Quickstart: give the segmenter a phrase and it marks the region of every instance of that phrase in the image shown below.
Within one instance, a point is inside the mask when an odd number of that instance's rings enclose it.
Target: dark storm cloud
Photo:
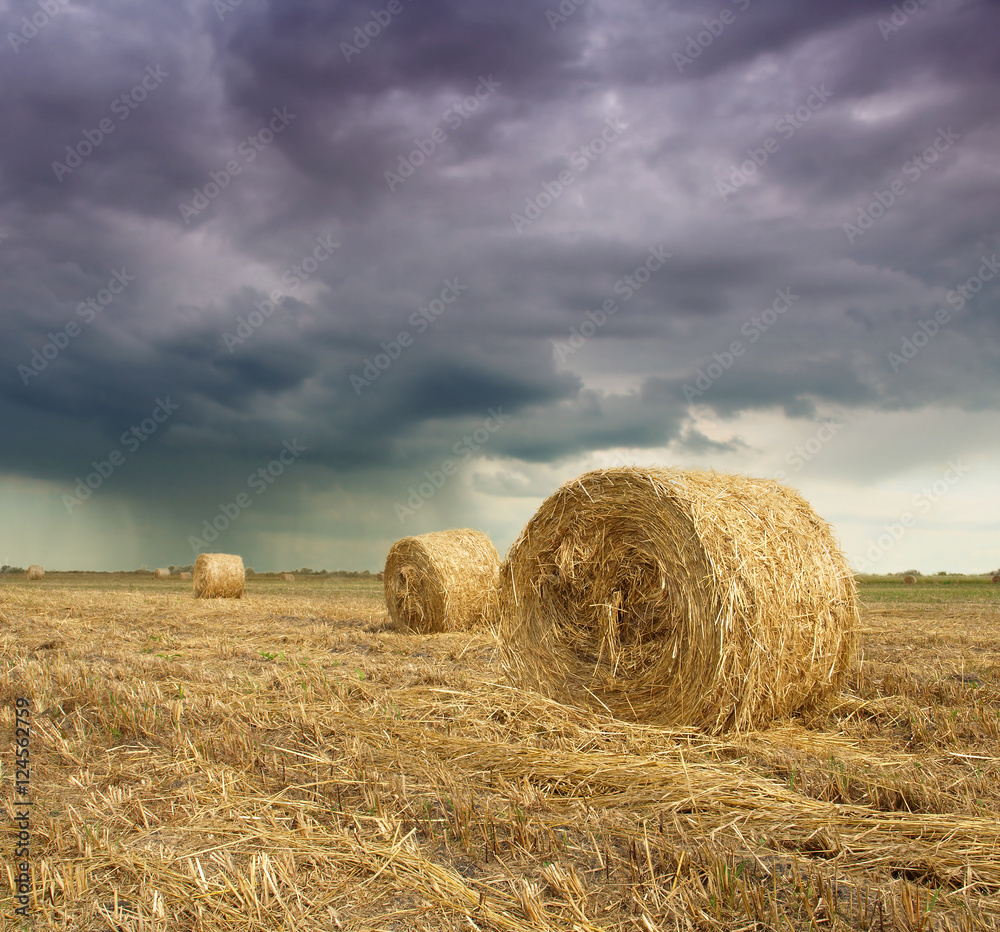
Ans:
[[[997,407],[998,302],[991,278],[960,309],[946,299],[997,249],[996,4],[927,2],[887,33],[892,3],[740,0],[679,5],[588,1],[563,23],[545,18],[558,4],[409,1],[376,31],[369,3],[278,2],[123,4],[74,1],[24,45],[0,49],[0,125],[7,127],[0,169],[0,268],[3,277],[0,411],[6,438],[0,470],[68,482],[168,395],[179,407],[115,482],[120,493],[171,501],[197,471],[191,515],[210,507],[293,435],[310,448],[296,483],[437,461],[493,407],[511,415],[487,453],[544,463],[607,447],[678,447],[705,454],[733,448],[693,429],[692,407],[727,415],[768,410],[809,418],[823,403],[899,412],[935,404],[978,410]],[[802,301],[752,347],[742,328],[789,287]],[[893,368],[890,357],[942,305],[954,314],[917,357]],[[748,343],[747,354],[693,400],[683,389],[736,339]],[[415,322],[451,279],[467,289],[421,330]],[[122,271],[133,279],[89,321],[80,309]],[[656,249],[672,254],[639,288],[623,285]],[[619,308],[576,348],[582,326],[610,299]],[[364,370],[405,331],[413,338],[387,366]],[[3,12],[4,35],[17,29],[29,3]],[[539,215],[524,229],[511,220],[532,205]],[[610,119],[622,130],[595,147]],[[324,237],[339,246],[312,260]],[[628,387],[597,390],[605,376]],[[884,207],[894,181],[905,187]]]
[[[574,399],[545,412],[546,417],[526,418],[520,425],[516,422],[498,441],[499,450],[505,454],[529,461],[544,462],[594,449],[606,449],[619,446],[632,447],[649,447],[665,445],[679,432],[681,413],[680,405],[648,405],[635,396],[614,396],[584,390]]]
[[[492,71],[520,89],[518,99],[548,98],[569,84],[582,57],[578,34],[550,29],[538,7],[531,4],[496,5],[483,0],[465,3],[401,0],[401,10],[379,29],[373,22],[372,5],[342,4],[332,7],[321,0],[291,0],[287,3],[239,10],[214,31],[234,99],[253,108],[264,89],[311,98],[321,107],[352,98],[380,96],[390,90],[423,95],[444,89],[464,90],[470,75]]]

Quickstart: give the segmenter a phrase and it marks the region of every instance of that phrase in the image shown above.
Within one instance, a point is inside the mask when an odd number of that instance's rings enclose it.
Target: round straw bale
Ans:
[[[171,573],[169,569],[165,568],[157,568],[153,574],[155,579],[165,579],[170,578]]]
[[[241,598],[244,592],[245,574],[242,558],[238,555],[201,553],[194,564],[193,579],[193,589],[195,598]]]
[[[904,584],[911,585],[916,584],[916,578],[912,575],[906,575],[903,579]]]
[[[992,576],[992,583],[995,584],[1000,584],[1000,574],[997,574]]]
[[[192,573],[187,571],[183,571],[178,574],[178,578],[181,580],[188,581],[192,580]]]
[[[290,582],[295,580],[294,574],[290,573],[283,573],[282,576],[283,580]]]
[[[498,635],[501,662],[513,681],[552,698],[607,711],[626,719],[721,731],[759,727],[779,716],[814,706],[840,686],[857,655],[859,621],[854,578],[829,529],[798,493],[773,481],[705,472],[632,467],[593,471],[563,485],[539,508],[510,549],[491,596],[487,614]]]
[[[36,579],[40,579],[44,577],[44,569],[41,565],[33,564],[26,569],[26,578],[30,580]]]
[[[485,534],[472,528],[436,532],[400,539],[389,549],[384,570],[384,589],[389,615],[396,624],[423,633],[468,629],[481,621],[489,589],[495,578],[500,561],[495,547]]]

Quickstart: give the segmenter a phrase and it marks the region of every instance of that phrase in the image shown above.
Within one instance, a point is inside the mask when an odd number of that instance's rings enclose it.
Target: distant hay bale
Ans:
[[[503,561],[487,612],[499,640],[501,663],[513,681],[548,696],[630,719],[717,731],[760,727],[775,718],[813,707],[839,687],[857,658],[859,619],[854,578],[828,526],[798,493],[774,481],[714,473],[656,468],[616,468],[590,472],[560,487],[531,518]]]
[[[154,571],[153,575],[155,579],[165,579],[170,578],[171,574],[169,569],[165,568],[158,568]]]
[[[912,575],[906,575],[903,579],[904,584],[911,585],[916,584],[916,578]]]
[[[193,577],[193,589],[195,598],[241,598],[244,592],[245,582],[245,573],[242,559],[239,555],[202,553],[198,556],[194,566]]]
[[[286,573],[282,574],[283,581],[291,582],[295,580],[294,574],[290,573]]]
[[[192,573],[187,571],[178,573],[178,578],[181,580],[188,581],[192,580]]]
[[[33,564],[26,569],[26,578],[30,580],[43,578],[45,573],[44,569],[41,565]]]
[[[383,582],[388,610],[393,622],[416,632],[427,633],[468,629],[481,621],[489,589],[494,580],[500,561],[496,548],[484,533],[470,529],[458,529],[402,538],[391,547],[386,559]]]
[[[995,584],[1000,584],[1000,574],[997,574],[992,576],[992,583]]]

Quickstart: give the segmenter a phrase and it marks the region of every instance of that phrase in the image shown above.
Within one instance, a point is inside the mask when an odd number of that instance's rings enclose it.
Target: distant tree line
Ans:
[[[360,571],[352,571],[342,570],[328,571],[324,569],[316,570],[306,567],[300,569],[287,571],[300,575],[329,576],[340,578],[346,578],[365,577],[373,575],[368,570]]]

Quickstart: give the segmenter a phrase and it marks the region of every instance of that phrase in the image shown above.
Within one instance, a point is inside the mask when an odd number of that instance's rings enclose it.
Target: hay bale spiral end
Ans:
[[[859,622],[854,578],[828,527],[798,494],[774,481],[706,472],[626,467],[590,472],[562,486],[543,503],[512,546],[500,570],[488,613],[498,638],[501,663],[513,682],[557,700],[609,711],[617,717],[714,731],[754,729],[778,717],[814,706],[839,688],[856,657]]]

